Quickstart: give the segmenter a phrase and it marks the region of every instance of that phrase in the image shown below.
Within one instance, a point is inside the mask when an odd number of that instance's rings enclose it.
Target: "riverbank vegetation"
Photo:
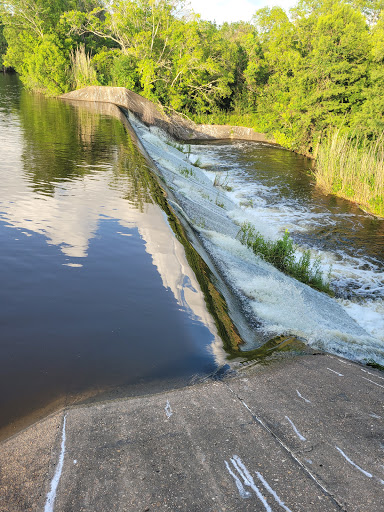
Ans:
[[[244,223],[241,227],[237,237],[239,241],[251,249],[254,253],[286,274],[318,290],[326,293],[332,295],[329,282],[329,276],[326,280],[320,267],[321,263],[318,258],[312,259],[311,254],[309,250],[305,250],[300,257],[297,254],[297,250],[287,230],[283,238],[275,241],[267,240],[249,223]]]
[[[55,95],[89,85],[123,86],[179,112],[198,122],[249,126],[272,137],[284,147],[317,158],[316,177],[325,190],[358,202],[371,211],[383,215],[384,180],[381,160],[380,137],[384,129],[384,0],[301,0],[288,14],[279,7],[258,9],[250,22],[225,23],[221,26],[201,19],[181,0],[122,0],[107,2],[97,0],[0,0],[0,65],[13,67],[28,88]]]
[[[382,134],[375,141],[363,140],[357,135],[352,138],[336,129],[324,142],[319,149],[315,174],[317,183],[328,193],[333,193],[345,198],[355,200],[364,208],[370,211],[375,211],[384,217],[384,138]]]

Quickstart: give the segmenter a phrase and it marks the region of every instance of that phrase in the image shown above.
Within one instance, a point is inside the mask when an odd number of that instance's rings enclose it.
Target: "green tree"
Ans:
[[[70,34],[78,36],[92,35],[116,47],[108,52],[103,51],[103,57],[94,56],[96,64],[103,76],[104,83],[107,74],[112,84],[126,86],[140,92],[149,99],[157,100],[174,108],[203,111],[213,106],[232,94],[230,84],[234,82],[233,65],[230,57],[231,45],[221,37],[217,27],[211,23],[199,21],[197,17],[185,9],[185,3],[180,0],[122,0],[111,3],[108,8],[99,8],[87,13],[72,11],[64,14],[62,22],[70,26]]]
[[[361,108],[355,112],[351,122],[352,126],[357,132],[362,133],[370,139],[374,139],[380,136],[384,130],[384,12],[382,12],[376,24],[372,27],[371,34],[371,49],[369,70],[367,84],[363,91],[363,103]]]
[[[0,68],[1,70],[4,66],[4,57],[6,53],[7,47],[7,42],[4,35],[4,25],[3,25],[0,20]]]
[[[262,55],[267,69],[268,79],[257,95],[257,111],[264,120],[267,131],[274,134],[277,141],[290,148],[304,152],[313,151],[317,141],[328,126],[349,125],[354,113],[360,110],[364,100],[363,92],[367,82],[370,50],[370,36],[367,21],[360,11],[344,1],[336,0],[315,1],[300,1],[297,8],[293,10],[291,21],[281,8],[264,8],[256,13],[255,22],[260,35]],[[260,76],[258,66],[256,76]]]
[[[68,38],[59,22],[61,16],[67,9],[74,8],[87,9],[96,5],[93,0],[84,0],[80,2],[73,0],[57,0],[49,2],[42,0],[1,0],[0,5],[0,19],[4,26],[4,33],[8,46],[4,59],[4,64],[14,68],[19,74],[22,81],[28,88],[41,90],[48,94],[57,94],[68,91],[70,87],[70,52],[76,42]]]

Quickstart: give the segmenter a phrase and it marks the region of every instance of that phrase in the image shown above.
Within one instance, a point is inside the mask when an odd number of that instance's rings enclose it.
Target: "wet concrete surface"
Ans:
[[[273,363],[268,367],[252,364],[242,367],[233,376],[155,395],[70,407],[29,428],[0,444],[0,511],[30,511],[186,511],[222,512],[235,511],[326,511],[377,512],[383,509],[384,473],[383,446],[383,373],[330,355],[310,355]]]

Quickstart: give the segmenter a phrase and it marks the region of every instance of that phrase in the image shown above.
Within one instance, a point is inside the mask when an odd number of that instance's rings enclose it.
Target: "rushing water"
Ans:
[[[384,221],[366,214],[349,202],[322,194],[316,187],[310,176],[310,161],[273,145],[247,142],[221,142],[206,144],[178,145],[157,128],[148,129],[130,115],[131,121],[148,152],[157,163],[158,168],[173,195],[176,207],[200,234],[201,241],[225,280],[241,301],[244,314],[255,328],[245,336],[249,350],[265,341],[265,336],[282,335],[296,336],[311,346],[329,351],[354,360],[384,364]],[[242,222],[251,222],[261,234],[270,239],[279,239],[288,230],[298,246],[298,255],[309,248],[314,258],[320,257],[325,276],[330,272],[335,298],[328,297],[282,274],[241,245],[236,237]]]
[[[222,343],[195,276],[188,263],[185,250],[170,228],[171,218],[157,205],[156,188],[147,165],[120,120],[23,91],[15,76],[0,76],[0,331],[0,427],[9,427],[4,435],[13,433],[10,423],[36,411],[92,396],[108,391],[113,393],[131,386],[153,390],[183,382],[195,375],[206,375],[223,362]]]
[[[237,205],[246,210],[245,219],[250,220],[263,235],[272,239],[281,238],[287,229],[300,248],[311,249],[314,258],[320,256],[324,273],[331,271],[331,282],[338,301],[346,310],[368,332],[384,342],[384,219],[379,219],[365,213],[352,203],[331,195],[326,196],[316,187],[310,176],[311,163],[308,159],[270,145],[241,142],[231,144],[211,146],[193,146],[193,151],[200,157],[212,179],[219,172],[220,180],[233,190],[229,195]]]

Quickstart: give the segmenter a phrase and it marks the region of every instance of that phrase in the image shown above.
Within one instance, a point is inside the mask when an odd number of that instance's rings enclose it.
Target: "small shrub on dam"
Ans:
[[[195,177],[194,171],[192,169],[186,168],[183,168],[179,169],[180,174],[181,174],[186,178],[191,178]]]
[[[228,185],[229,178],[228,173],[228,172],[224,175],[221,173],[216,173],[213,185],[216,187],[222,188],[222,189],[230,192],[234,189],[232,187]]]
[[[332,294],[329,283],[329,275],[325,279],[320,266],[320,258],[315,258],[312,262],[310,251],[306,249],[298,259],[296,256],[297,249],[287,230],[283,238],[275,241],[267,240],[249,223],[244,223],[241,228],[237,236],[241,243],[252,249],[254,253],[286,274],[320,291],[330,294]]]

